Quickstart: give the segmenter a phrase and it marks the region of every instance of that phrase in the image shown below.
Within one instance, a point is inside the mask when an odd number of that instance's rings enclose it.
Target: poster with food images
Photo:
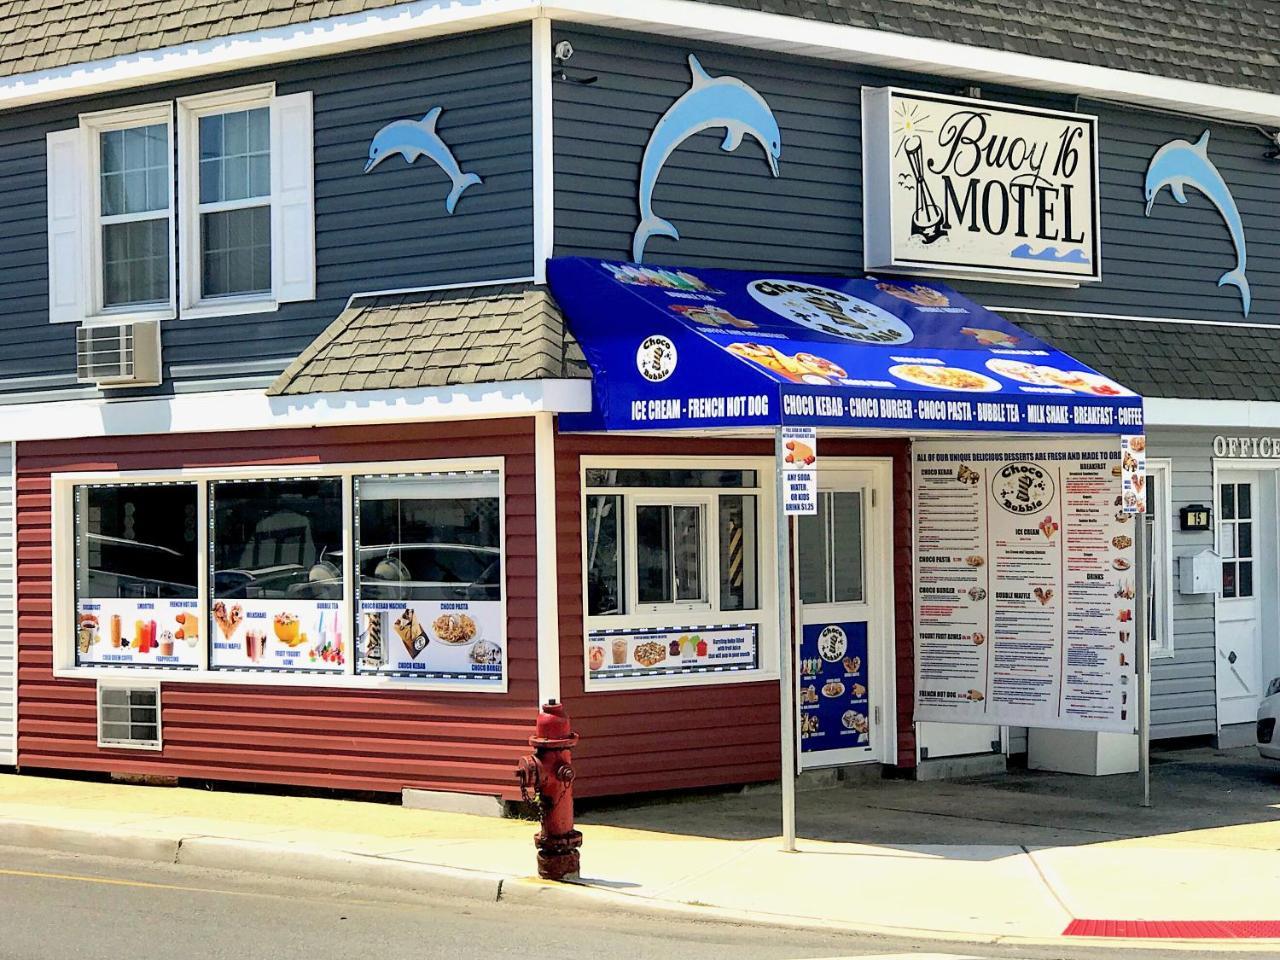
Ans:
[[[734,626],[687,626],[671,628],[590,631],[586,639],[587,675],[591,681],[607,682],[628,679],[693,675],[756,669],[759,665],[758,628],[754,623]]]
[[[868,667],[868,624],[864,622],[808,623],[803,628],[799,658],[797,707],[800,743],[799,756],[801,769],[853,762],[872,754]]]
[[[417,678],[501,687],[505,669],[505,634],[502,604],[498,601],[361,600],[357,612],[356,673]]]
[[[76,640],[76,666],[141,666],[192,669],[200,665],[200,629],[199,602],[194,599],[81,599],[77,603]]]
[[[347,659],[342,604],[338,601],[259,599],[214,599],[210,613],[210,668],[247,671],[343,673]]]
[[[1132,514],[1126,511],[1122,483],[1125,451],[1116,442],[1072,441],[991,443],[927,442],[913,447],[915,512],[916,720],[1024,726],[1129,733],[1136,729],[1134,609],[1137,600]]]
[[[1146,466],[1146,440],[1144,435],[1121,436],[1122,466],[1122,482],[1123,510],[1127,513],[1145,513],[1147,509]]]

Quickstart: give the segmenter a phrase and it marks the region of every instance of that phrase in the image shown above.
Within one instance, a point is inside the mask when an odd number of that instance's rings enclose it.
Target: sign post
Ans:
[[[776,459],[775,492],[776,556],[778,585],[778,650],[781,735],[780,739],[783,849],[788,852],[796,852],[795,804],[796,776],[795,688],[793,671],[794,655],[792,640],[791,537],[791,507],[784,477],[787,451],[784,426],[775,430],[775,447]]]

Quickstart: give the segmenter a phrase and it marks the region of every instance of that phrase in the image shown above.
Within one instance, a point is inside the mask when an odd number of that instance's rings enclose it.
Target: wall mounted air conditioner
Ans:
[[[80,327],[77,331],[77,381],[84,383],[93,383],[105,387],[130,387],[155,386],[161,383],[160,358],[160,326],[158,321],[139,321],[139,322]]]

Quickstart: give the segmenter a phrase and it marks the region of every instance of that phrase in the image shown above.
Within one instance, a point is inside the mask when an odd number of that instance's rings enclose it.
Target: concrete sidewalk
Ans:
[[[32,776],[1,776],[0,781],[0,843],[331,880],[352,880],[496,899],[582,899],[615,909],[675,911],[757,922],[812,925],[969,942],[1068,942],[1060,937],[1072,919],[1269,920],[1280,914],[1280,812],[1249,822],[1143,836],[1112,837],[1101,830],[1077,832],[1060,843],[899,843],[807,839],[796,854],[781,853],[777,839],[752,828],[778,801],[767,792],[590,812],[584,817],[583,888],[551,885],[528,879],[534,868],[531,823],[415,810],[383,803],[137,786]],[[859,794],[885,788],[892,807],[937,793],[938,784],[885,784],[829,788],[801,795],[800,824],[874,819],[874,808],[858,801]],[[960,815],[898,809],[912,821],[935,821],[933,834],[972,835],[973,822]],[[946,785],[980,801],[989,784]],[[1229,941],[1239,948],[1257,950],[1264,940]],[[993,835],[1019,833],[1007,819]]]

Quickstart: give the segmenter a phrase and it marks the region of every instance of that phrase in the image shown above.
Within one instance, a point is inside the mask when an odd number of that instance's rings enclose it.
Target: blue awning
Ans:
[[[965,430],[1040,433],[1130,434],[1142,432],[1142,400],[1136,394],[1039,340],[938,282],[918,280],[860,279],[708,269],[660,267],[577,258],[557,258],[547,264],[550,287],[593,373],[593,412],[561,416],[561,427],[571,431],[674,429],[792,425],[851,428],[891,428],[904,432]]]

